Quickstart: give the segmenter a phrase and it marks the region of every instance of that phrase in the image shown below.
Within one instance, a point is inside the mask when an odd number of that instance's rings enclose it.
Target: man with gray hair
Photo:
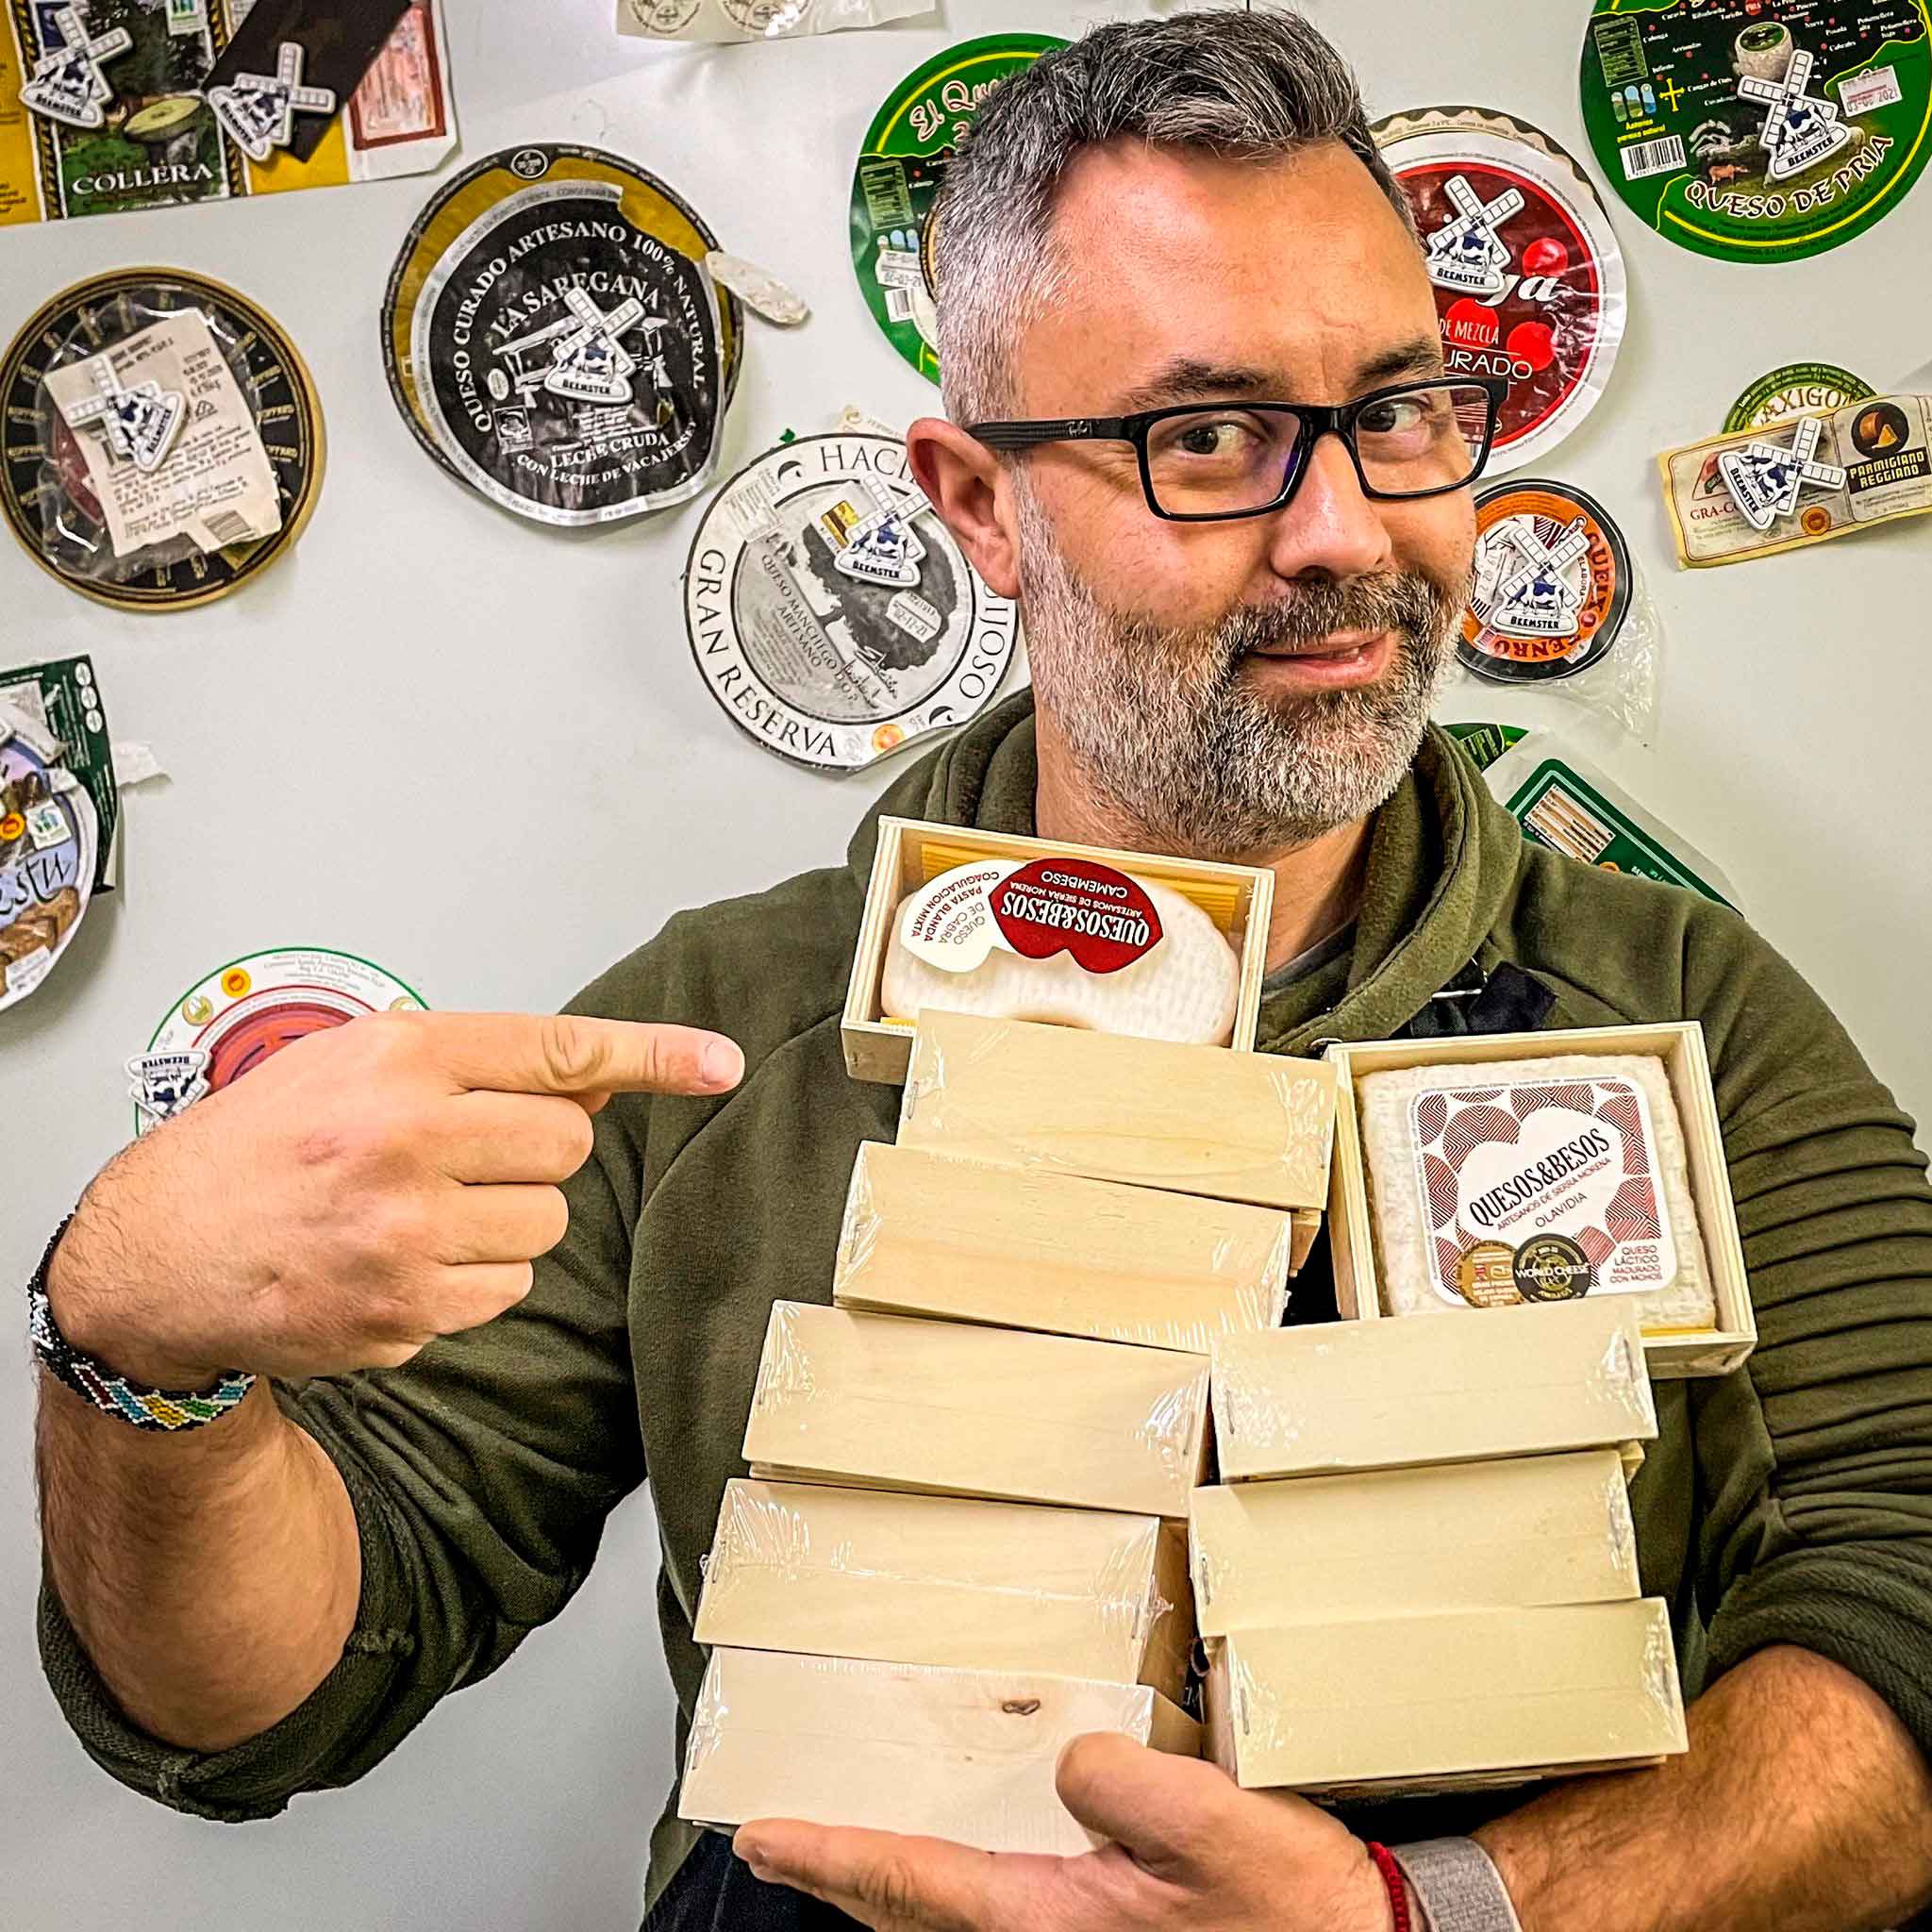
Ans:
[[[1707,1037],[1763,1343],[1737,1375],[1658,1388],[1659,1443],[1632,1488],[1645,1591],[1670,1600],[1690,1707],[1689,1755],[1654,1770],[1357,1814],[1239,1789],[1217,1769],[1092,1737],[1064,1755],[1060,1795],[1107,1848],[1075,1859],[1020,1857],[775,1819],[706,1836],[665,1810],[653,1836],[645,1932],[1355,1932],[1394,1927],[1839,1932],[1895,1924],[1932,1899],[1932,1195],[1907,1121],[1808,987],[1724,908],[1531,848],[1427,713],[1472,566],[1474,482],[1494,432],[1494,392],[1445,374],[1429,281],[1346,67],[1299,18],[1264,10],[1105,26],[1001,85],[948,176],[937,217],[947,419],[915,424],[908,441],[921,484],[990,584],[1023,600],[1036,683],[897,780],[880,808],[959,824],[1268,864],[1278,879],[1258,1049],[1307,1054],[1319,1041],[1698,1018]],[[837,1024],[876,834],[870,814],[842,865],[680,918],[556,1018],[388,1014],[301,1041],[124,1153],[90,1187],[30,1290],[42,1359],[45,1668],[83,1745],[118,1778],[184,1810],[240,1821],[361,1774],[445,1695],[489,1674],[582,1582],[609,1508],[648,1475],[664,1547],[658,1612],[686,1740],[704,1663],[691,1622],[774,1300],[826,1300],[847,1174],[861,1141],[891,1139],[898,1095],[845,1079]],[[1291,1318],[1334,1319],[1307,1269]]]

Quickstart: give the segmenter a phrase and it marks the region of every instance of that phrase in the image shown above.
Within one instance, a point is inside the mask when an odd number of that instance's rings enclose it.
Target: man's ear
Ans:
[[[1002,458],[944,418],[924,417],[911,425],[905,441],[915,478],[984,581],[996,593],[1011,599],[1019,593],[1019,552],[1010,492],[1001,489]]]

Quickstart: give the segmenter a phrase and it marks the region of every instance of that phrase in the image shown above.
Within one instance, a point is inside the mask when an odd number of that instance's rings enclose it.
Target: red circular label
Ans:
[[[350,1015],[325,1004],[292,999],[252,1015],[221,1033],[211,1045],[206,1076],[210,1092],[221,1091],[284,1047],[308,1035],[345,1024]]]
[[[1594,359],[1602,322],[1604,291],[1593,247],[1569,212],[1536,178],[1495,163],[1470,159],[1421,163],[1397,170],[1424,243],[1466,218],[1472,207],[1505,209],[1520,195],[1521,208],[1499,213],[1485,229],[1507,254],[1484,279],[1500,286],[1460,290],[1437,280],[1435,290],[1448,371],[1453,375],[1501,376],[1510,384],[1499,419],[1496,451],[1500,457],[1542,428],[1583,385]]]
[[[1147,954],[1162,938],[1161,923],[1150,896],[1138,881],[1109,867],[1088,860],[1052,857],[1032,861],[1008,875],[991,891],[991,910],[1001,934],[1017,954],[1032,959],[1046,959],[1064,950],[1087,972],[1102,974],[1119,971]]]

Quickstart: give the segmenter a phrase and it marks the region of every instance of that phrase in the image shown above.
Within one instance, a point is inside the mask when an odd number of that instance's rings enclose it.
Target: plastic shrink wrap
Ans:
[[[1283,1318],[1295,1229],[1288,1213],[1037,1172],[951,1160],[913,1148],[866,1142],[860,1149],[850,1186],[835,1272],[834,1299],[842,1307],[964,1321],[1206,1354],[1215,1335],[1274,1328]]]
[[[1243,1628],[1396,1614],[1627,1600],[1640,1595],[1638,1557],[1624,1459],[1616,1449],[1205,1487],[1192,1497],[1190,1529],[1193,1593],[1200,1631],[1217,1638]]]
[[[1100,1035],[1066,1028],[928,1010],[917,1029],[902,1109],[898,1143],[957,1158],[1278,1208],[1321,1210],[1326,1202],[1334,1115],[1335,1071],[1323,1062]]]
[[[1201,1478],[1207,1453],[1208,1363],[1197,1355],[781,1302],[773,1307],[742,1449],[754,1475],[1040,1503],[1185,1519],[1190,1491]]]
[[[1102,1842],[1078,1824],[1058,1800],[1055,1779],[1059,1753],[1077,1735],[1114,1730],[1155,1748],[1188,1756],[1199,1755],[1200,1727],[1152,1689],[1034,1674],[941,1669],[720,1648],[711,1655],[693,1718],[680,1795],[680,1817],[721,1827],[771,1816],[942,1838],[987,1851],[1079,1856]]]
[[[1506,1786],[1587,1771],[1635,1768],[1687,1750],[1683,1707],[1665,1603],[1644,1601],[1417,1615],[1240,1632],[1212,1641],[1207,1692],[1210,1756],[1245,1788],[1290,1788],[1325,1798],[1391,1797]]]
[[[693,1632],[700,1644],[936,1666],[1031,1671],[1150,1686],[1181,1702],[1194,1637],[1184,1534],[1179,1524],[1144,1516],[751,1479],[727,1484]]]
[[[1217,1340],[1212,1357],[1213,1416],[1221,1475],[1234,1481],[1447,1463],[1654,1441],[1657,1424],[1636,1317],[1627,1296],[1501,1309],[1461,1324],[1381,1321],[1291,1328]]]

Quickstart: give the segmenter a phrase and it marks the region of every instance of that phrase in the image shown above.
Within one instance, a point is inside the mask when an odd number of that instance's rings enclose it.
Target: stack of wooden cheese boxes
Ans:
[[[1449,1790],[1651,1762],[1687,1747],[1666,1604],[1641,1599],[1626,1478],[1657,1431],[1641,1334],[1629,1297],[1227,1337],[1214,1346],[1213,1402],[1222,1484],[1196,1491],[1190,1526],[1197,1616],[1209,1658],[1208,1707],[1213,1757],[1242,1784],[1343,1797]]]
[[[1081,1851],[1093,1842],[1056,1799],[1054,1773],[1063,1743],[1084,1731],[1117,1730],[1166,1750],[1198,1751],[1189,1669],[1195,1639],[1185,1521],[1210,1457],[1208,1353],[1221,1341],[1274,1331],[1326,1200],[1335,1076],[1322,1064],[927,1011],[914,1042],[897,1145],[863,1146],[853,1176],[830,1307],[781,1302],[773,1310],[743,1448],[753,1474],[726,1493],[695,1626],[711,1656],[688,1753],[681,1813],[712,1825],[779,1814],[940,1835],[993,1850]]]

